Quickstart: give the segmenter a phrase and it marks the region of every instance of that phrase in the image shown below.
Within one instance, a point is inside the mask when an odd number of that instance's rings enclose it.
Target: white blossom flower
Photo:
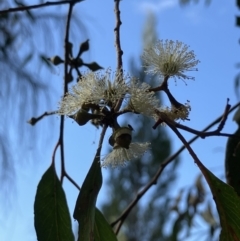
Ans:
[[[147,91],[152,87],[145,82],[141,83],[136,81],[137,80],[132,79],[131,83],[129,85],[129,89],[130,99],[128,107],[129,108],[133,109],[135,111],[147,116],[152,116],[154,112],[155,109],[159,107],[159,101],[156,97],[154,93],[155,92],[151,92]]]
[[[185,105],[182,105],[180,109],[179,107],[178,109],[174,107],[168,108],[170,107],[156,109],[155,111],[155,115],[153,115],[154,119],[157,121],[161,115],[167,115],[168,118],[174,121],[179,120],[187,120],[188,118],[189,113],[191,109],[189,103],[185,103]]]
[[[165,43],[163,40],[159,40],[155,45],[145,50],[142,56],[143,61],[145,65],[143,66],[149,68],[146,72],[154,74],[158,74],[162,77],[169,76],[169,77],[173,76],[182,79],[195,79],[183,73],[186,71],[192,71],[198,69],[194,67],[201,61],[195,59],[194,51],[189,51],[188,47],[190,47],[179,41],[165,40]]]
[[[113,167],[121,166],[125,165],[127,161],[129,161],[140,158],[145,152],[149,149],[150,143],[146,142],[147,143],[131,143],[129,149],[124,148],[120,147],[114,148],[113,151],[108,154],[103,160],[101,167],[105,167],[109,166],[115,168]]]
[[[60,107],[58,113],[61,115],[70,115],[75,113],[81,108],[83,104],[97,104],[103,106],[105,106],[115,102],[119,99],[124,97],[128,89],[125,83],[129,77],[123,75],[119,72],[113,73],[109,69],[104,73],[100,72],[94,73],[96,72],[88,72],[84,75],[82,77],[77,84],[73,86],[71,90],[66,95],[60,103]],[[113,81],[110,80],[113,79]]]

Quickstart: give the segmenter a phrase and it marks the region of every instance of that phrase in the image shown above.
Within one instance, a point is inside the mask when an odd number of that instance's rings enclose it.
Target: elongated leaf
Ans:
[[[42,177],[38,185],[35,199],[34,208],[34,220],[35,228],[37,235],[38,241],[74,241],[74,236],[72,230],[71,221],[66,199],[64,191],[58,178],[56,174],[55,169],[53,165],[51,165]]]
[[[111,227],[107,221],[106,220],[102,213],[96,208],[95,213],[95,218],[94,235],[94,240],[97,241],[117,241],[116,235],[114,233]]]
[[[222,229],[220,237],[220,241],[240,241],[240,199],[237,194],[235,190],[230,186],[219,179],[211,172],[200,162],[196,162],[206,179],[213,195],[214,200],[216,204],[220,219]]]
[[[94,241],[94,233],[95,211],[95,207],[98,194],[102,184],[102,174],[100,164],[100,157],[101,147],[99,147],[96,154],[91,167],[83,183],[81,190],[77,199],[73,217],[78,221],[79,225],[79,234],[78,241]]]
[[[240,109],[238,109],[235,113],[234,117],[234,121],[236,121],[238,128],[236,132],[234,133],[235,137],[229,137],[227,142],[226,151],[225,166],[226,176],[228,184],[232,186],[238,194],[240,197],[240,138],[236,138],[236,136],[240,136]]]
[[[226,176],[228,184],[232,186],[238,194],[240,197],[240,141],[238,138],[230,137],[229,138],[227,143],[226,154],[225,162]],[[237,135],[240,135],[240,128],[238,128],[238,130],[233,134]]]

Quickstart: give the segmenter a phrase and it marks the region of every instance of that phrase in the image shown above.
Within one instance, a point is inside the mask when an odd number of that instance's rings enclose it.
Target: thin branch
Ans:
[[[140,114],[140,112],[134,111],[135,110],[124,108],[126,109],[123,109],[119,111],[116,113],[114,113],[114,116],[118,116],[117,117],[126,113]]]
[[[99,148],[102,146],[105,134],[106,134],[106,131],[108,127],[107,125],[104,125],[101,133],[99,142],[98,147]]]
[[[67,78],[68,72],[68,65],[66,60],[67,60],[69,55],[69,51],[68,44],[69,40],[70,22],[72,13],[73,5],[74,7],[74,2],[69,4],[68,16],[67,17],[66,30],[64,42],[65,46],[65,54],[64,73],[64,96],[65,96],[68,90],[68,82]],[[60,123],[60,134],[59,138],[60,146],[61,166],[61,169],[62,171],[60,179],[60,180],[62,184],[64,176],[63,174],[65,170],[64,150],[64,141],[63,137],[64,129],[64,116],[61,116]]]
[[[114,10],[116,18],[116,25],[114,29],[115,35],[115,44],[117,60],[117,71],[120,71],[121,74],[123,74],[123,67],[122,58],[123,52],[121,48],[120,37],[120,27],[122,23],[121,21],[120,14],[120,7],[119,9],[120,0],[114,0],[115,2],[115,6]],[[124,99],[119,99],[117,102],[115,107],[114,108],[114,112],[117,112],[120,108],[122,104],[123,100]],[[122,81],[121,79],[120,81]]]
[[[123,52],[121,48],[120,39],[120,27],[122,23],[120,17],[120,10],[119,8],[120,0],[115,0],[115,6],[114,10],[116,18],[116,25],[114,29],[115,35],[115,44],[117,55],[117,68],[118,70],[122,70],[122,58]]]
[[[199,136],[200,137],[204,139],[204,138],[214,136],[219,136],[230,137],[234,137],[239,138],[240,136],[235,135],[233,134],[225,133],[221,133],[219,129],[218,131],[218,127],[217,129],[213,131],[205,132],[204,133],[201,131],[196,130],[181,124],[177,123],[175,123],[174,126],[178,128],[194,134]]]
[[[193,150],[190,145],[183,136],[174,125],[173,126],[171,122],[167,123],[166,123],[173,131],[178,137],[181,140],[185,147],[187,149],[194,160],[195,163],[199,166],[203,165],[202,164],[199,158],[198,158],[196,154]]]
[[[25,11],[33,9],[41,8],[44,7],[53,6],[67,4],[71,4],[71,5],[76,3],[79,2],[84,1],[82,0],[67,0],[63,1],[59,1],[51,2],[50,1],[40,4],[32,5],[28,6],[24,6],[13,8],[9,8],[5,10],[1,10],[0,13],[1,14],[8,13],[12,12]]]
[[[226,122],[230,108],[231,108],[231,105],[229,103],[229,98],[227,98],[227,103],[223,114],[222,119],[218,127],[219,132],[222,130]]]
[[[157,87],[151,88],[147,91],[151,91],[155,92],[160,91],[164,91],[168,97],[168,98],[172,105],[176,108],[179,108],[183,105],[177,101],[171,93],[168,87],[168,80],[170,76],[165,76],[162,83]]]
[[[78,185],[71,177],[71,175],[70,177],[66,171],[65,169],[64,172],[64,177],[65,177],[77,188],[80,192],[81,189]]]
[[[32,125],[33,126],[39,121],[43,118],[47,116],[53,115],[58,113],[56,112],[58,111],[53,111],[49,112],[45,112],[41,115],[38,117],[33,117],[29,120],[26,122]]]
[[[167,82],[169,78],[169,76],[165,76],[163,81],[160,86],[152,88],[149,89],[149,91],[157,92],[158,91],[164,91],[167,87],[168,89],[168,85]]]
[[[204,132],[193,129],[181,124],[177,123],[175,123],[175,127],[179,128],[192,133],[198,135],[202,138],[203,138],[211,136],[217,136],[234,137],[238,137],[238,136],[231,134],[225,133],[221,133],[222,130],[226,122],[231,106],[228,102],[229,102],[229,99],[227,99],[227,103],[225,107],[224,112],[221,119],[220,123],[216,130],[208,132]]]
[[[56,166],[55,165],[55,159],[57,148],[58,148],[60,144],[59,141],[58,141],[55,146],[54,149],[52,156],[52,165]]]
[[[227,99],[227,102],[224,112],[221,118],[220,123],[216,130],[215,131],[207,132],[209,133],[204,133],[201,131],[196,130],[189,127],[175,122],[175,126],[178,128],[182,129],[191,133],[198,135],[202,138],[204,138],[208,136],[212,136],[217,135],[221,136],[220,132],[223,128],[227,119],[231,106],[228,102],[229,102],[229,99]],[[163,117],[159,117],[159,118],[153,126],[152,128],[155,129],[162,123],[164,122],[162,118]],[[226,134],[223,135],[226,136]],[[229,136],[231,136],[230,134]]]
[[[166,166],[174,160],[176,159],[176,158],[186,147],[184,144],[180,149],[161,163],[156,173],[152,179],[147,183],[141,191],[139,191],[135,198],[133,200],[123,212],[115,221],[111,223],[111,226],[115,226],[118,222],[119,223],[116,230],[116,234],[118,233],[123,223],[133,208],[138,202],[145,193],[149,190],[151,186],[156,185],[159,177],[163,171]],[[214,126],[222,120],[222,116],[220,116],[210,124],[201,131],[205,132]],[[194,137],[189,141],[188,140],[188,145],[192,144],[195,141],[201,136],[197,135]],[[228,114],[230,113],[240,106],[240,102],[239,102],[231,108],[228,112]]]

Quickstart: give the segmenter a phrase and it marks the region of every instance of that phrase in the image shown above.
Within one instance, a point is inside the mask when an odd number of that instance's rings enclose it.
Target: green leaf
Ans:
[[[96,208],[95,211],[95,218],[94,235],[94,240],[97,241],[117,241],[116,235],[114,233],[111,227],[107,221],[106,220],[102,213]]]
[[[90,69],[92,71],[96,71],[102,69],[104,69],[99,65],[97,64],[99,63],[93,62],[88,64],[86,63],[83,64]]]
[[[220,241],[240,241],[240,199],[234,189],[230,186],[219,179],[211,172],[200,162],[196,162],[203,174],[205,178],[208,183],[210,188],[213,195],[213,198],[216,204],[220,219],[222,229],[220,237]]]
[[[95,213],[95,209],[97,197],[102,185],[102,174],[100,164],[100,159],[101,147],[99,147],[96,154],[91,167],[83,183],[81,190],[77,199],[73,217],[78,221],[79,225],[79,234],[78,241],[94,241],[94,233]]]
[[[55,169],[53,165],[51,165],[42,177],[38,185],[34,205],[34,223],[38,241],[74,241],[74,234],[73,236],[71,221],[66,199],[64,191],[60,182],[56,174]]]
[[[227,142],[226,151],[225,164],[226,176],[228,184],[232,186],[238,194],[240,197],[240,139],[235,137],[229,137]],[[236,136],[240,136],[240,109],[239,109],[235,112],[233,120],[238,124],[238,130],[233,134]]]

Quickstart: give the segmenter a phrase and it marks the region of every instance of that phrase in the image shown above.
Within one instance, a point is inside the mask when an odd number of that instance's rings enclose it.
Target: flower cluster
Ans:
[[[186,71],[190,71],[197,70],[196,65],[200,62],[195,59],[195,55],[193,51],[189,51],[189,47],[181,42],[169,40],[164,41],[160,40],[153,46],[145,50],[142,57],[147,73],[155,74],[164,79],[164,81],[161,86],[153,88],[148,84],[140,81],[133,77],[124,74],[121,70],[113,73],[109,68],[104,72],[88,72],[84,74],[76,85],[74,85],[61,101],[58,113],[61,115],[66,115],[74,119],[80,125],[84,125],[91,120],[93,125],[98,126],[104,124],[112,128],[113,133],[109,140],[109,144],[113,146],[113,150],[102,161],[101,167],[125,165],[127,161],[140,158],[150,147],[150,143],[132,143],[132,127],[120,127],[117,121],[117,117],[122,114],[129,112],[137,114],[142,114],[152,118],[156,121],[167,116],[167,119],[172,121],[181,120],[188,120],[188,116],[191,109],[189,103],[183,105],[175,100],[168,89],[167,80],[171,77],[183,79],[195,79],[185,74]],[[163,108],[155,94],[159,90],[164,90],[167,94],[172,105],[172,107]]]
[[[72,87],[72,88],[63,99],[60,104],[59,114],[64,115],[70,115],[75,113],[85,105],[92,104],[103,106],[112,105],[119,99],[124,98],[125,95],[128,89],[126,82],[129,77],[123,75],[119,72],[115,72],[113,82],[112,79],[112,72],[108,69],[105,73],[99,72],[95,73],[93,72],[88,72],[84,75],[82,77],[76,85]]]

